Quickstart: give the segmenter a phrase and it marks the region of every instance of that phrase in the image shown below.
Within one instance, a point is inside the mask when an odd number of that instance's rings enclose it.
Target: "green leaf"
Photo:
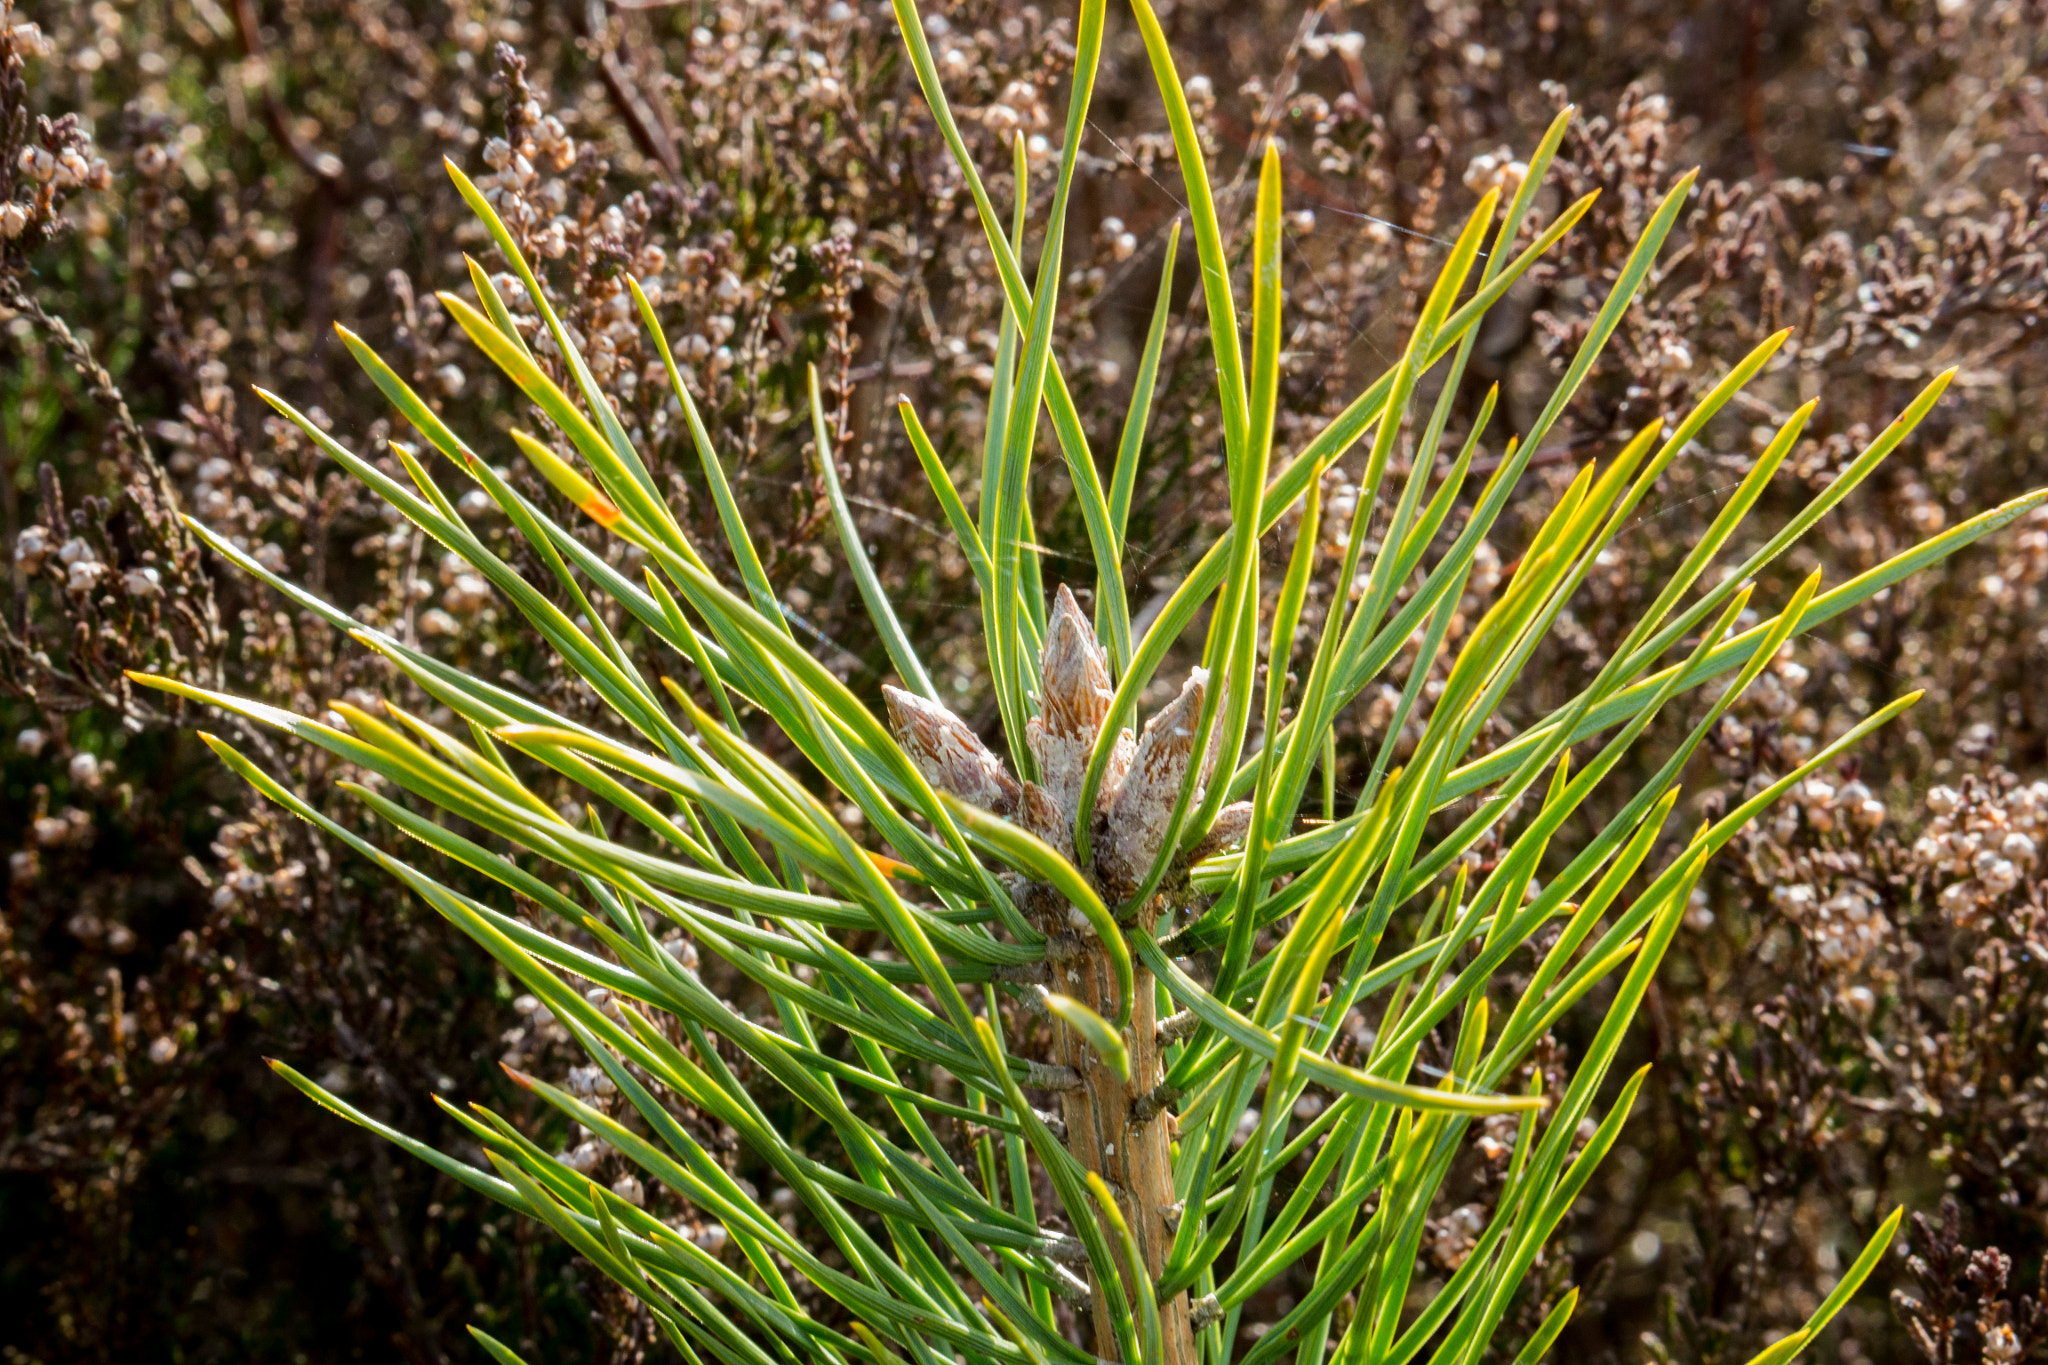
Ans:
[[[1891,1213],[1863,1249],[1855,1261],[1799,1330],[1775,1343],[1750,1361],[1748,1365],[1788,1365],[1806,1345],[1810,1344],[1856,1293],[1875,1268],[1893,1239],[1905,1212],[1903,1205]]]
[[[689,429],[730,550],[756,607],[773,621],[782,622],[780,602],[768,580],[701,417],[671,352],[670,345],[651,304],[637,280],[628,274],[627,282],[645,327],[654,340]]]
[[[876,575],[841,488],[819,388],[816,366],[807,367],[807,383],[812,414],[814,453],[841,540],[858,589],[893,663],[907,687],[934,701],[940,699]]]
[[[1225,449],[1230,466],[1235,470],[1247,450],[1249,418],[1242,353],[1237,330],[1238,320],[1230,283],[1230,261],[1224,245],[1199,136],[1165,36],[1148,0],[1132,0],[1132,7],[1167,115],[1194,231],[1209,322],[1212,355],[1222,408]]]
[[[1163,256],[1157,294],[1119,444],[1109,497],[1110,515],[1120,556],[1124,551],[1128,517],[1170,314],[1173,275],[1179,244],[1182,222],[1177,215],[1171,226]],[[1120,668],[1128,659],[1116,660]]]
[[[462,197],[483,223],[519,278],[548,329],[583,398],[595,416],[611,456],[646,499],[660,506],[655,484],[631,444],[617,418],[549,302],[547,294],[489,201],[451,159],[445,158],[443,164]],[[515,343],[519,351],[526,352],[523,340]],[[666,507],[661,508],[662,519],[667,520]]]
[[[1310,1079],[1340,1093],[1357,1095],[1366,1100],[1408,1108],[1471,1114],[1507,1113],[1541,1109],[1545,1102],[1539,1097],[1515,1097],[1466,1094],[1451,1090],[1426,1088],[1378,1079],[1358,1070],[1331,1062],[1316,1053],[1302,1052],[1297,1064]],[[1278,1038],[1216,1000],[1164,953],[1150,935],[1139,931],[1135,936],[1138,953],[1176,1002],[1253,1056],[1270,1062],[1278,1052]]]
[[[1119,1029],[1113,1027],[1085,1004],[1064,995],[1049,992],[1042,997],[1042,1002],[1051,1013],[1078,1032],[1112,1072],[1126,1085],[1131,1081],[1130,1058]]]
[[[478,1342],[498,1365],[526,1365],[525,1361],[509,1348],[472,1324],[467,1329],[472,1337]]]
[[[1086,1175],[1087,1186],[1123,1253],[1131,1290],[1137,1300],[1138,1335],[1137,1350],[1125,1349],[1126,1359],[1149,1365],[1164,1365],[1161,1324],[1151,1276],[1142,1251],[1110,1188],[1098,1173],[1089,1170]]]
[[[904,398],[898,402],[899,413],[914,450],[940,503],[949,525],[982,593],[987,594],[993,590],[992,572],[981,537],[937,452],[931,444],[908,399]]]
[[[922,90],[943,138],[966,179],[1011,312],[1019,321],[1033,317],[1036,296],[1027,288],[1019,264],[1021,248],[1008,239],[951,111],[914,0],[891,0],[897,22]],[[1056,360],[1047,355],[1042,392],[1077,492],[1098,564],[1120,565],[1120,538],[1113,533],[1081,422]],[[1066,190],[1085,126],[1087,98],[1091,93],[1101,41],[1102,0],[1083,0],[1076,42],[1075,78],[1062,149],[1061,186],[1057,191],[1049,234],[1063,235]],[[1098,588],[1112,596],[1109,613],[1111,653],[1120,667],[1129,653],[1120,574],[1105,575]],[[1001,563],[999,538],[984,528],[991,557]],[[1041,270],[1059,255],[1051,239],[1041,257]],[[1028,776],[1032,770],[1027,758],[1016,766]],[[990,631],[992,647],[999,631]]]
[[[1572,1317],[1579,1299],[1579,1289],[1575,1285],[1550,1312],[1515,1357],[1513,1365],[1538,1365]]]

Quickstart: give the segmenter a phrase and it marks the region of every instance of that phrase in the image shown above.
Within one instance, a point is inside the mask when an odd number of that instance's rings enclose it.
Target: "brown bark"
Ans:
[[[1141,1123],[1133,1123],[1132,1106],[1163,1079],[1157,1043],[1153,977],[1141,967],[1137,968],[1132,1016],[1124,1037],[1131,1064],[1131,1083],[1124,1083],[1074,1031],[1056,1022],[1057,1059],[1081,1075],[1085,1083],[1062,1096],[1069,1151],[1088,1169],[1099,1173],[1112,1188],[1156,1282],[1173,1239],[1167,1218],[1174,1194],[1170,1156],[1170,1119],[1164,1112]],[[1107,1019],[1114,1019],[1117,1001],[1114,972],[1092,937],[1084,936],[1077,955],[1056,964],[1054,989],[1082,1002]],[[1186,1293],[1160,1305],[1163,1365],[1195,1365],[1195,1346]],[[1119,1359],[1117,1340],[1100,1284],[1093,1294],[1094,1350],[1105,1361]]]

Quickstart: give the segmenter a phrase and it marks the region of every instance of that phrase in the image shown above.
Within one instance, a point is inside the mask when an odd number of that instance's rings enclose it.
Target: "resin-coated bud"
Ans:
[[[1017,821],[1025,830],[1043,841],[1071,861],[1074,856],[1073,823],[1071,817],[1041,785],[1026,780],[1022,785],[1022,792],[1016,817]]]
[[[933,786],[975,806],[1006,817],[1016,809],[1021,788],[968,725],[941,704],[885,684],[883,691],[893,730],[917,769]]]
[[[1098,850],[1097,867],[1105,890],[1120,898],[1133,894],[1142,883],[1160,847],[1193,752],[1195,732],[1203,705],[1206,679],[1202,670],[1196,670],[1176,698],[1146,723],[1128,771],[1107,812],[1106,827]]]
[[[1065,833],[1055,846],[1071,846],[1073,825],[1090,753],[1112,702],[1106,655],[1071,592],[1063,584],[1058,590],[1048,625],[1040,666],[1040,714],[1027,723],[1026,740],[1038,764],[1040,782],[1061,817]]]
[[[1190,853],[1187,860],[1191,865],[1235,847],[1243,842],[1250,828],[1253,812],[1252,802],[1241,801],[1222,806],[1210,828]]]

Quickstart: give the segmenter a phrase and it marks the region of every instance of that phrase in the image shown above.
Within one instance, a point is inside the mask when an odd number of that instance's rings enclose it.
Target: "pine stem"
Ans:
[[[1132,1069],[1128,1085],[1109,1069],[1078,1034],[1064,1025],[1056,1025],[1057,1059],[1081,1074],[1086,1083],[1062,1096],[1069,1150],[1085,1167],[1102,1175],[1115,1192],[1156,1282],[1174,1235],[1165,1220],[1175,1197],[1170,1156],[1170,1119],[1162,1113],[1141,1122],[1134,1120],[1133,1106],[1163,1080],[1156,1030],[1154,978],[1140,966],[1136,974],[1134,1007],[1125,1038]],[[1113,969],[1090,938],[1087,948],[1056,966],[1057,989],[1085,1003],[1106,1017],[1113,1017],[1116,1002]],[[1186,1293],[1160,1305],[1164,1365],[1196,1365],[1195,1343]],[[1094,1350],[1103,1360],[1119,1360],[1119,1348],[1100,1285],[1093,1296]]]

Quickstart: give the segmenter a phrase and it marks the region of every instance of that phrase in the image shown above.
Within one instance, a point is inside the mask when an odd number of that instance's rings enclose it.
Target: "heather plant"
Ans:
[[[2048,786],[1998,769],[1932,788],[1899,834],[1861,775],[1838,772],[1808,778],[1770,817],[1751,827],[1697,893],[1669,975],[1683,1006],[1662,1080],[1661,1121],[1689,1135],[1664,1158],[1678,1168],[1637,1171],[1634,1197],[1649,1207],[1641,1222],[1666,1229],[1686,1273],[1666,1294],[1652,1355],[1690,1362],[1730,1360],[1828,1271],[1829,1228],[1845,1203],[1871,1217],[1885,1202],[1947,1191],[1940,1221],[1915,1213],[1902,1280],[1891,1294],[1906,1346],[1928,1361],[2022,1360],[2042,1342],[2034,1289],[2031,1206],[2048,1174],[2048,1096],[2038,1062],[2048,995],[2039,843],[2048,833]],[[1787,659],[1708,743],[1736,791],[1782,761],[1770,717],[1786,712],[1807,670]],[[1968,1195],[1968,1230],[1984,1249],[1963,1245],[1958,1193]],[[1882,1339],[1869,1313],[1853,1328],[1860,1343]],[[2041,544],[2038,528],[2013,539]]]
[[[2034,494],[1962,523],[1824,594],[1813,574],[1769,620],[1745,621],[1755,578],[1901,445],[1949,382],[1936,380],[1752,555],[1715,565],[1797,441],[1813,405],[1795,411],[1588,684],[1542,720],[1502,734],[1503,701],[1652,486],[1785,343],[1766,337],[1677,421],[1656,421],[1569,483],[1481,611],[1464,612],[1489,530],[1644,285],[1693,185],[1686,175],[1659,197],[1538,417],[1478,473],[1493,396],[1449,439],[1481,320],[1587,212],[1588,195],[1539,222],[1535,203],[1572,112],[1482,194],[1425,293],[1398,362],[1288,458],[1274,454],[1282,358],[1281,154],[1266,146],[1248,238],[1249,356],[1193,113],[1151,9],[1135,5],[1189,201],[1230,492],[1230,525],[1141,629],[1131,616],[1125,535],[1171,294],[1165,280],[1106,486],[1053,347],[1067,208],[1106,16],[1084,3],[1053,204],[1027,285],[1025,214],[1003,223],[946,105],[920,16],[897,3],[909,57],[971,194],[1006,304],[975,510],[907,403],[903,424],[975,581],[1005,762],[947,707],[876,575],[840,487],[832,418],[815,377],[810,395],[819,479],[856,585],[898,678],[882,720],[794,635],[647,291],[627,289],[700,460],[733,568],[722,577],[672,508],[596,374],[607,363],[556,315],[508,217],[508,188],[454,180],[512,269],[517,289],[472,264],[474,300],[442,294],[448,315],[548,424],[508,439],[559,496],[631,553],[601,555],[446,425],[409,382],[350,333],[343,343],[415,431],[482,491],[453,498],[408,444],[365,460],[284,399],[264,395],[311,443],[513,605],[586,692],[573,716],[357,620],[195,521],[214,550],[345,632],[442,707],[429,715],[338,700],[321,720],[152,674],[138,680],[311,741],[362,774],[350,787],[379,818],[519,898],[511,915],[394,856],[219,738],[208,742],[262,793],[377,863],[469,933],[590,1055],[565,1086],[517,1077],[589,1136],[553,1157],[491,1111],[459,1112],[489,1166],[416,1144],[285,1065],[279,1071],[321,1102],[555,1231],[638,1300],[688,1357],[1079,1359],[1072,1305],[1085,1303],[1092,1355],[1129,1361],[1475,1359],[1488,1348],[1548,1238],[1615,1139],[1642,1081],[1602,1085],[1709,858],[1777,799],[1913,701],[1882,705],[1687,838],[1663,835],[1686,763],[1789,641],[2039,505]],[[1475,1121],[1507,1120],[1508,1172],[1446,1285],[1411,1313],[1416,1246]],[[1095,576],[1047,595],[1028,499],[1043,407],[1085,524]],[[1330,748],[1338,711],[1382,680],[1398,682],[1368,776],[1339,811]],[[1711,680],[1712,701],[1648,779],[1615,794],[1606,781],[1661,711]],[[1334,572],[1323,564],[1322,476],[1365,446]],[[1758,1359],[1791,1359],[1856,1289],[1889,1238],[1896,1214],[1802,1327]],[[1242,1330],[1246,1301],[1312,1255],[1314,1284],[1261,1334]],[[1545,1046],[1550,1027],[1590,996],[1604,1005],[1573,1067]],[[487,505],[511,523],[545,590],[490,548],[469,523]],[[1504,962],[1539,941],[1538,966],[1517,1000],[1496,999]],[[1573,1313],[1567,1294],[1520,1349],[1538,1359]],[[1598,791],[1611,807],[1569,851],[1557,837]],[[1262,538],[1293,530],[1277,586],[1263,583]],[[1301,641],[1304,598],[1319,575],[1331,606]],[[750,1016],[723,980],[769,999],[773,1017]],[[1164,667],[1194,650],[1186,683],[1155,692]],[[1281,1199],[1274,1176],[1309,1153],[1308,1173]]]

